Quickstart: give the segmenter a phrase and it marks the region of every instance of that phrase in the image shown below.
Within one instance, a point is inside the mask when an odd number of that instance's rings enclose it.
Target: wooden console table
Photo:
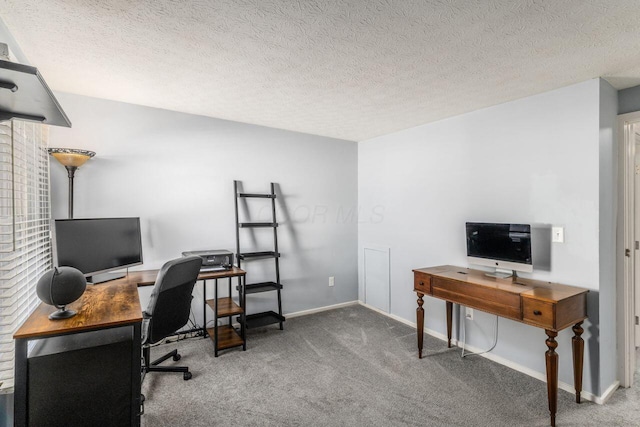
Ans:
[[[448,347],[451,347],[452,325],[452,308],[455,303],[537,327],[545,329],[547,350],[545,354],[548,398],[551,421],[551,426],[555,426],[555,419],[557,407],[558,373],[557,335],[559,331],[573,325],[574,336],[572,342],[576,402],[580,404],[581,398],[584,347],[582,322],[587,318],[587,296],[588,290],[576,287],[522,278],[501,279],[489,277],[482,271],[446,265],[414,270],[414,290],[417,294],[417,336],[419,355],[422,359],[424,321],[423,296],[428,295],[446,301]]]

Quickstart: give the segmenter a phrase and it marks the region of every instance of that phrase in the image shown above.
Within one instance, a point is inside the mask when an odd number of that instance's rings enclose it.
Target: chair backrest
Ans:
[[[202,259],[196,255],[173,260],[164,264],[158,275],[145,313],[150,319],[146,333],[146,343],[153,344],[173,334],[187,323],[190,312],[193,289],[202,264]]]

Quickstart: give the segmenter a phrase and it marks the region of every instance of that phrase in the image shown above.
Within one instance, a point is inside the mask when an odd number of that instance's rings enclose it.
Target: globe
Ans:
[[[59,310],[48,316],[52,320],[65,319],[73,316],[77,313],[72,310],[67,310],[66,306],[81,297],[86,288],[86,279],[81,271],[72,267],[64,266],[48,270],[38,281],[36,289],[37,295],[41,301],[49,305],[55,306]]]

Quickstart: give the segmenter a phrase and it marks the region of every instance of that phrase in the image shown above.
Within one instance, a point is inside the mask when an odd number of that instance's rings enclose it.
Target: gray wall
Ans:
[[[364,213],[376,208],[385,212],[381,221],[361,221],[359,228],[359,248],[374,245],[391,248],[391,313],[415,323],[416,296],[412,291],[412,269],[445,264],[467,266],[464,230],[465,221],[516,222],[564,226],[566,243],[551,245],[551,271],[535,270],[531,277],[584,287],[592,291],[589,300],[590,321],[585,324],[586,347],[584,389],[596,395],[600,393],[600,346],[598,332],[598,318],[613,313],[599,313],[598,292],[602,286],[610,290],[613,283],[601,283],[600,270],[601,244],[611,246],[609,211],[603,220],[606,230],[600,230],[601,178],[604,190],[611,186],[611,141],[599,138],[600,111],[604,112],[602,123],[606,128],[610,107],[599,104],[600,80],[594,79],[586,82],[365,141],[358,144],[359,202]],[[545,334],[542,330],[500,318],[499,340],[493,354],[531,370],[544,373]],[[480,348],[489,348],[495,320],[492,316],[476,311],[474,321],[467,323],[467,343]],[[572,385],[571,330],[559,333],[560,380]],[[425,326],[442,334],[446,331],[444,302],[427,297]],[[608,268],[603,274],[603,281],[612,275]],[[608,319],[607,330],[611,328],[612,320]]]
[[[606,80],[600,79],[599,146],[599,191],[600,195],[599,238],[599,263],[600,267],[599,276],[599,329],[598,334],[600,338],[600,395],[617,379],[616,324],[616,224],[618,197],[618,159],[617,122],[618,92]]]
[[[640,111],[640,86],[635,86],[635,87],[624,89],[619,91],[618,96],[618,114],[623,114],[631,112]]]
[[[235,251],[235,233],[233,179],[243,180],[245,190],[251,192],[267,192],[271,181],[278,183],[281,197],[277,200],[282,281],[285,288],[283,292],[283,310],[288,313],[357,300],[357,225],[355,216],[347,220],[337,214],[342,211],[354,210],[357,202],[357,147],[356,143],[75,95],[56,93],[58,99],[73,123],[72,129],[50,128],[50,146],[91,149],[98,154],[78,170],[75,181],[75,218],[134,216],[141,217],[144,258],[142,269],[154,269],[187,250],[224,248]],[[50,170],[53,218],[67,218],[67,179],[65,169],[52,158]],[[270,230],[260,229],[253,232],[243,231],[247,245],[262,245],[265,251],[272,242]],[[274,308],[275,293],[265,293],[249,299],[249,313]],[[272,262],[256,261],[247,266],[248,281],[259,281],[269,275]],[[263,200],[250,200],[254,219],[266,220],[271,208]],[[201,319],[201,285],[196,285],[194,312]],[[143,306],[151,289],[141,288]],[[328,276],[335,276],[335,287],[328,287]]]

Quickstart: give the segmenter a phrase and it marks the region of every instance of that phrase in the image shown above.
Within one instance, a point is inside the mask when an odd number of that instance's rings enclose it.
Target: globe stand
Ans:
[[[81,271],[69,266],[51,268],[40,277],[36,286],[36,292],[39,299],[44,303],[54,307],[58,310],[48,316],[51,321],[66,319],[70,318],[77,314],[76,311],[67,309],[67,306],[80,298],[86,289],[86,279]]]
[[[48,316],[50,320],[60,320],[70,318],[76,315],[78,313],[74,310],[68,310],[63,306],[57,306],[55,307],[59,310],[52,313]]]

